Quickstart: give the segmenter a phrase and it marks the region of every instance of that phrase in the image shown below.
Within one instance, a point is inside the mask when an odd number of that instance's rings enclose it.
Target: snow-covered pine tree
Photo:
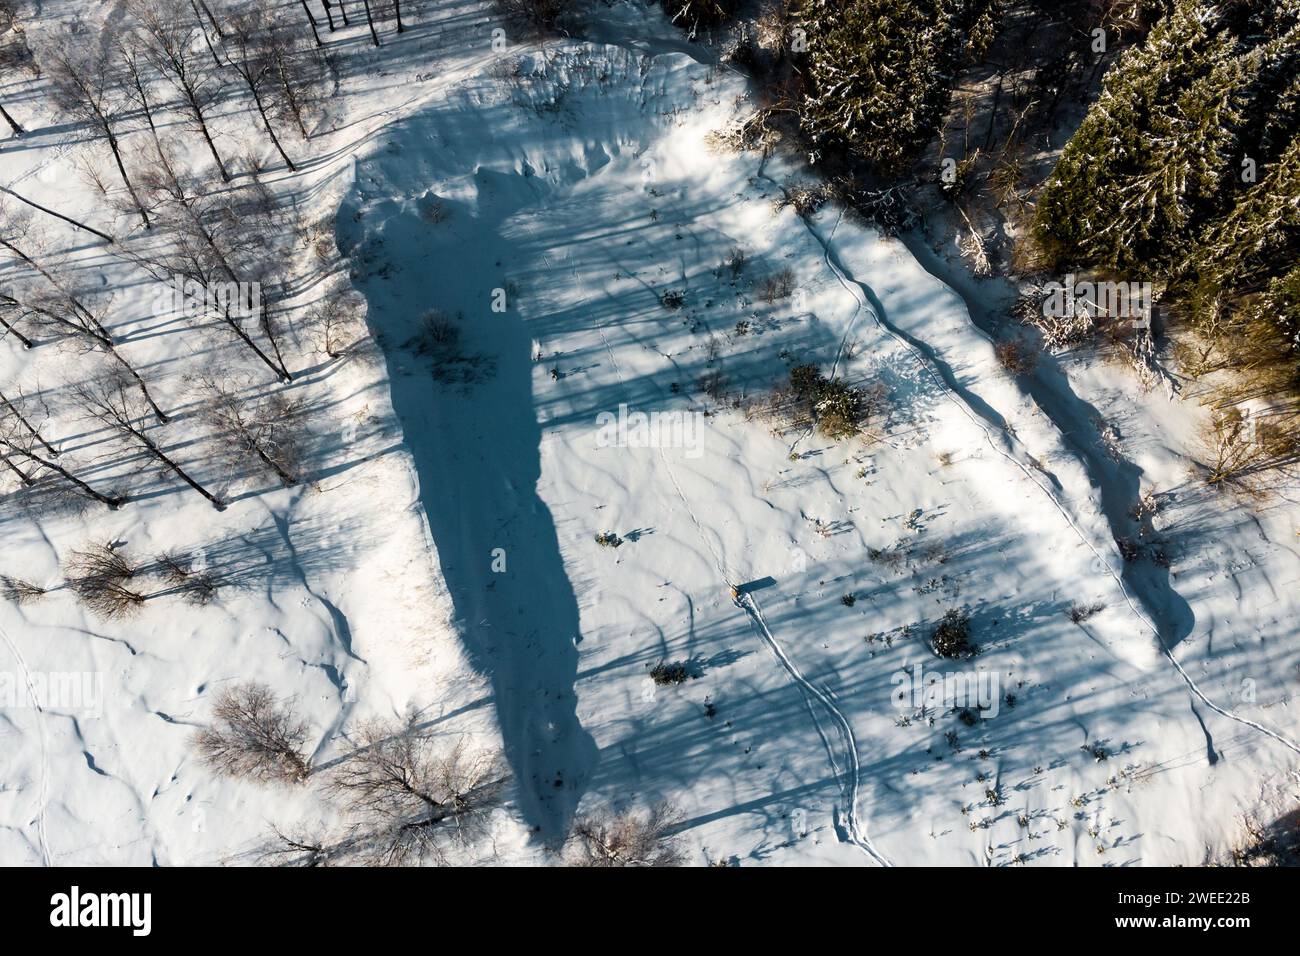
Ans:
[[[846,150],[885,172],[902,171],[936,131],[945,112],[963,55],[968,51],[979,53],[990,38],[1000,3],[993,0],[805,0],[798,17],[807,32],[806,73],[808,84],[801,108],[801,124],[814,145]]]

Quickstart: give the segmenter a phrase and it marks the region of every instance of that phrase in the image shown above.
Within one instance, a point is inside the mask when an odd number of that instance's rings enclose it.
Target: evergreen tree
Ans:
[[[807,0],[799,20],[807,28],[806,91],[802,104],[801,124],[815,146],[846,150],[886,172],[900,172],[931,137],[942,121],[963,55],[969,50],[980,52],[991,36],[998,3],[993,0]]]

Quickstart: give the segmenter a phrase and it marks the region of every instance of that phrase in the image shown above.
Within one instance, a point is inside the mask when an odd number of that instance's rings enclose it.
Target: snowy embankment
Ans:
[[[778,200],[807,176],[777,159],[710,149],[710,135],[746,113],[744,85],[731,74],[697,62],[643,25],[637,44],[560,44],[508,56],[387,132],[365,162],[340,218],[341,245],[365,270],[358,280],[394,371],[394,401],[413,452],[456,613],[475,663],[489,675],[526,818],[547,830],[582,801],[633,808],[664,800],[678,807],[696,859],[934,862],[1197,862],[1232,838],[1237,814],[1292,765],[1286,721],[1230,694],[1233,673],[1268,675],[1243,645],[1207,698],[1247,722],[1224,717],[1195,695],[1160,648],[1179,585],[1156,587],[1125,564],[1114,540],[1115,489],[1097,480],[1066,430],[1029,404],[953,292],[928,274],[906,250],[828,207],[804,218]],[[887,394],[868,438],[838,443],[766,420],[764,396],[806,362]],[[950,673],[984,672],[998,693],[971,727],[951,708],[898,708],[894,698],[918,667]],[[966,608],[981,655],[966,663],[935,660],[924,639],[947,608]],[[453,345],[422,347],[420,317],[431,308],[456,329]],[[661,662],[686,662],[692,678],[678,686],[656,686],[648,673]],[[616,548],[595,543],[607,531],[622,540]],[[763,295],[789,269],[783,293]],[[1072,607],[1099,608],[1073,622]]]
[[[579,807],[674,805],[692,862],[980,863],[1196,863],[1235,835],[1235,817],[1295,764],[1287,747],[1193,697],[1151,628],[1159,628],[1176,656],[1196,650],[1195,682],[1216,705],[1293,738],[1286,705],[1298,660],[1281,545],[1271,544],[1272,604],[1208,571],[1192,595],[1177,564],[1165,580],[1125,565],[1113,538],[1124,490],[1082,453],[1070,423],[1035,408],[1000,365],[960,299],[907,252],[831,205],[803,216],[783,200],[813,175],[777,157],[715,148],[712,137],[750,109],[742,80],[696,59],[659,15],[606,10],[598,41],[491,49],[492,16],[471,3],[411,30],[400,56],[343,42],[341,93],[301,175],[267,177],[338,241],[378,347],[342,364],[313,361],[293,386],[326,411],[317,472],[305,490],[244,489],[222,515],[153,477],[123,512],[49,516],[5,509],[12,574],[57,583],[59,558],[88,539],[119,540],[140,554],[185,545],[240,569],[248,585],[199,610],[159,598],[127,625],[95,622],[59,593],[36,605],[0,608],[8,650],[24,669],[103,672],[105,715],[90,722],[21,707],[2,710],[15,753],[0,802],[0,859],[18,862],[205,862],[254,845],[266,826],[330,813],[312,797],[217,781],[193,761],[187,739],[220,682],[255,675],[306,703],[324,765],[347,744],[335,735],[363,715],[420,712],[439,733],[500,736],[515,779],[510,816],[554,839]],[[133,355],[151,369],[215,360],[178,325],[150,315],[147,288],[128,268],[63,235],[85,284],[102,286]],[[770,394],[809,362],[879,397],[863,437],[834,442],[771,411]],[[4,158],[4,181],[67,204],[60,140],[51,132]],[[948,609],[966,610],[979,656],[961,662],[935,659],[926,638]],[[907,693],[919,673],[971,676],[979,696],[966,711]],[[59,395],[66,357],[44,370],[7,345],[0,371]],[[1125,435],[1186,431],[1191,417],[1127,406]],[[71,449],[99,441],[66,409],[53,419]],[[523,829],[502,819],[496,849],[512,859]],[[180,380],[167,395],[180,443],[187,436]],[[684,683],[656,685],[652,667],[684,662]],[[108,457],[102,477],[138,472],[138,463]],[[1162,475],[1172,475],[1180,444],[1162,443]],[[1119,390],[1104,368],[1088,384]]]

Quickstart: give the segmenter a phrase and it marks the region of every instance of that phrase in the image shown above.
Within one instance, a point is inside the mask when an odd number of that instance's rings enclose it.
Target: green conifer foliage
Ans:
[[[962,56],[989,42],[998,4],[989,0],[807,0],[798,17],[807,32],[806,90],[801,109],[801,124],[814,144],[848,151],[886,172],[902,171],[936,131],[946,110]]]

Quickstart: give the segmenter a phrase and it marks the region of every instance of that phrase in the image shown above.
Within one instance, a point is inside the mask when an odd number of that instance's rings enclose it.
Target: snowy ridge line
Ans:
[[[0,627],[0,634],[21,671],[28,695],[36,712],[41,744],[41,775],[38,799],[37,833],[44,866],[49,867],[53,866],[46,830],[46,809],[48,794],[48,745],[45,724],[45,714],[31,681],[30,672],[23,657],[13,641],[4,629]]]
[[[737,605],[745,609],[766,643],[790,676],[802,689],[806,697],[810,694],[823,706],[836,722],[845,741],[849,764],[845,776],[846,828],[850,841],[884,867],[889,867],[893,864],[876,849],[862,829],[858,819],[857,808],[860,772],[860,760],[855,738],[850,723],[834,703],[828,691],[819,688],[812,684],[792,662],[772,634],[753,595],[747,592],[738,599]]]
[[[1082,542],[1095,556],[1118,587],[1129,609],[1152,633],[1163,656],[1169,660],[1194,696],[1216,713],[1262,733],[1300,755],[1300,745],[1280,733],[1219,706],[1203,692],[1175,657],[1161,632],[1136,604],[1131,593],[1121,577],[1078,526],[1069,512],[1050,489],[1044,486],[1022,462],[999,447],[993,440],[990,430],[970,408],[951,389],[921,352],[906,337],[899,334],[858,294],[865,289],[859,280],[849,278],[834,261],[830,246],[844,214],[841,209],[829,236],[825,241],[805,218],[805,225],[812,236],[823,248],[826,262],[844,288],[858,301],[860,309],[866,309],[880,327],[910,352],[930,377],[957,408],[981,430],[990,448],[1017,467],[1028,479],[1046,495]],[[976,327],[977,331],[991,342],[988,335]]]

